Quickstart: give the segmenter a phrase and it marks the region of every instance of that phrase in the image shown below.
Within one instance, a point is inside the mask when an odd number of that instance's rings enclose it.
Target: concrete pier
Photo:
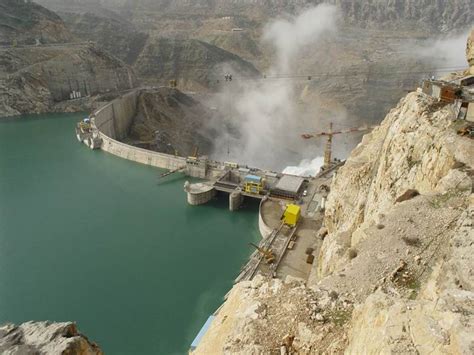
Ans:
[[[100,149],[102,144],[102,139],[99,137],[95,137],[93,136],[89,138],[85,142],[85,143],[91,150]]]
[[[236,190],[229,194],[229,209],[230,211],[234,211],[238,209],[242,203],[244,197],[243,196],[241,192],[242,191]]]
[[[79,128],[81,127],[76,127],[76,136],[78,141],[83,143],[91,149],[93,150],[101,148],[102,142],[102,138],[100,138],[98,130],[92,128],[84,129]]]
[[[208,202],[216,195],[216,191],[213,186],[204,183],[200,183],[190,184],[187,180],[184,185],[184,189],[187,194],[187,200],[190,205],[199,205],[204,204]]]

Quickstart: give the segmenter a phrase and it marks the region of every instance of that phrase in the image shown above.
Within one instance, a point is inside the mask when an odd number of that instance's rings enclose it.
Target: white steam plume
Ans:
[[[320,170],[320,169],[324,164],[324,157],[317,157],[312,160],[306,159],[302,160],[299,166],[289,166],[284,169],[283,173],[292,175],[303,176],[315,176]]]
[[[305,46],[317,42],[320,36],[326,31],[335,29],[335,23],[336,7],[327,4],[323,4],[307,10],[291,21],[283,20],[278,20],[266,26],[264,31],[263,40],[269,43],[275,47],[277,51],[277,70],[281,72],[285,72],[289,70],[300,50]]]
[[[411,43],[407,44],[407,48],[415,58],[431,63],[435,69],[432,72],[437,73],[437,67],[441,69],[439,73],[441,76],[446,75],[446,68],[454,69],[461,68],[467,68],[468,64],[467,63],[465,51],[466,47],[466,40],[469,34],[469,30],[457,35],[450,35],[444,38],[432,39],[424,40],[417,43]]]
[[[236,79],[224,85],[219,105],[227,117],[227,122],[213,122],[213,128],[222,133],[215,143],[221,149],[212,155],[219,160],[231,160],[268,169],[281,170],[291,162],[300,161],[308,144],[301,141],[300,134],[306,130],[309,122],[314,122],[315,117],[303,117],[299,115],[296,105],[297,99],[295,92],[294,82],[290,80],[274,80],[270,78],[251,81],[239,80],[238,75]],[[303,48],[309,45],[314,46],[328,34],[335,31],[337,10],[335,6],[323,4],[306,11],[290,20],[278,20],[266,26],[263,36],[263,40],[275,47],[277,58],[269,73],[296,73],[296,59]],[[314,153],[306,156],[314,160]],[[225,129],[219,128],[224,123]]]

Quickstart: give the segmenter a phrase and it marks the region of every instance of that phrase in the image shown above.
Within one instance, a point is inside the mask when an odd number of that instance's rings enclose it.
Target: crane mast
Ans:
[[[333,124],[331,121],[329,128],[328,136],[325,149],[324,156],[324,168],[325,168],[329,167],[331,163],[332,147],[332,139],[333,135],[332,132]]]
[[[332,144],[333,136],[337,134],[354,133],[352,132],[366,131],[371,130],[377,126],[369,126],[354,128],[346,129],[348,130],[333,131],[333,125],[332,121],[329,125],[329,130],[325,132],[313,133],[308,133],[302,134],[302,138],[307,139],[315,138],[323,136],[327,136],[327,141],[325,146],[324,157],[324,164],[323,168],[326,169],[331,166],[332,154]]]

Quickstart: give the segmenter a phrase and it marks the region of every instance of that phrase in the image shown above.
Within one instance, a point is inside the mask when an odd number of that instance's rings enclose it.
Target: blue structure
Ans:
[[[193,351],[196,349],[200,342],[202,338],[206,333],[215,317],[214,315],[210,315],[207,320],[193,341],[191,345],[190,350]]]
[[[247,181],[255,183],[260,183],[262,178],[260,176],[254,175],[246,175],[245,177],[245,181]]]

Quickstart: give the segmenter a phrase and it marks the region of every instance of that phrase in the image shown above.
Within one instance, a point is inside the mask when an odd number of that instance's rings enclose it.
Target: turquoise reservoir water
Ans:
[[[100,345],[107,354],[184,354],[195,335],[207,318],[221,303],[240,267],[250,252],[247,242],[259,240],[257,225],[257,207],[254,203],[235,213],[228,212],[226,198],[200,207],[187,206],[183,190],[184,176],[174,176],[158,184],[160,170],[126,161],[100,151],[92,151],[77,142],[74,133],[74,124],[82,116],[74,113],[23,117],[0,121],[0,322],[22,322],[30,320],[76,321],[81,331]]]

